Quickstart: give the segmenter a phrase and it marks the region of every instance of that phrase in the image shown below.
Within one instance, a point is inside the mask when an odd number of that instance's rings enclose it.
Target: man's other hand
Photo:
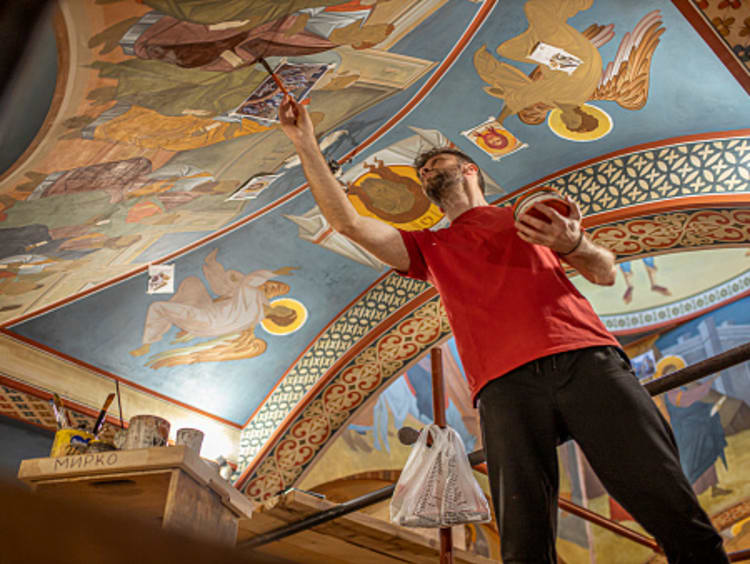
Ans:
[[[549,222],[525,214],[521,215],[515,223],[518,236],[523,240],[532,244],[544,245],[559,253],[564,255],[574,250],[580,239],[582,214],[579,207],[575,201],[566,197],[566,200],[570,207],[570,213],[568,217],[563,216],[552,208],[541,203],[537,204],[534,208],[546,216]]]

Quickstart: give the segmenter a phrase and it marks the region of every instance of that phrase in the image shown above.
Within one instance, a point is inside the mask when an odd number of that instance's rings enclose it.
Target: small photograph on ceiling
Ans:
[[[278,110],[284,95],[272,76],[267,76],[263,81],[231,115],[252,119],[264,124],[278,123]],[[297,101],[302,101],[319,80],[323,77],[331,65],[318,63],[299,64],[283,62],[274,69],[274,73]]]
[[[527,147],[528,145],[522,142],[512,133],[503,127],[493,116],[484,122],[468,130],[462,132],[461,134],[466,137],[479,148],[493,159],[497,161],[514,153],[519,150]]]
[[[527,58],[547,66],[552,70],[562,71],[569,75],[573,73],[584,61],[560,48],[538,41],[532,49]]]
[[[640,381],[647,381],[653,378],[656,371],[656,360],[654,350],[652,349],[631,359],[631,363],[633,370]]]
[[[174,293],[174,264],[170,265],[149,265],[148,272],[147,294],[169,294]]]
[[[277,179],[283,175],[279,174],[274,175],[267,175],[255,176],[243,184],[232,193],[226,200],[248,200],[256,198]]]

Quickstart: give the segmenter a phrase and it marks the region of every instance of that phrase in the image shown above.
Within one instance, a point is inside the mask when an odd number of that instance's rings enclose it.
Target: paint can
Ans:
[[[166,419],[153,415],[138,415],[131,418],[129,422],[127,435],[122,450],[138,449],[162,446],[166,446],[170,428],[170,424]]]
[[[94,435],[88,431],[83,429],[64,428],[56,431],[50,453],[50,457],[59,457],[85,453],[88,447],[89,442],[94,438]]]
[[[184,445],[193,450],[196,454],[200,454],[203,438],[204,440],[204,433],[198,429],[190,428],[182,428],[177,431],[175,443],[177,445]]]
[[[543,204],[549,206],[563,216],[568,217],[571,212],[570,206],[563,196],[556,190],[549,186],[540,186],[525,193],[516,201],[513,207],[514,219],[518,219],[520,215],[526,213],[531,216],[549,223],[549,218],[542,212],[534,207],[538,204]]]

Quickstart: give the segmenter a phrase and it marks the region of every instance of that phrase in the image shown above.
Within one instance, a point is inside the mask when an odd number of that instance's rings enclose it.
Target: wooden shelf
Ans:
[[[125,512],[132,518],[159,523],[162,528],[230,546],[334,507],[334,503],[300,491],[293,491],[256,505],[219,476],[215,470],[184,445],[61,457],[23,460],[17,477],[35,490],[57,498],[91,503]],[[392,564],[396,563],[433,564],[439,556],[438,538],[428,538],[421,532],[401,527],[360,512],[354,512],[286,538],[249,550],[237,549],[252,561],[315,564],[349,564],[356,562],[371,564]],[[464,550],[454,549],[454,562],[488,564],[492,561]]]
[[[184,446],[175,446],[48,458],[23,460],[17,476],[36,491],[55,498],[85,502],[119,511],[145,521],[158,521],[164,528],[230,546],[235,544],[239,517],[248,517],[252,510],[252,503],[225,480],[193,451]]]

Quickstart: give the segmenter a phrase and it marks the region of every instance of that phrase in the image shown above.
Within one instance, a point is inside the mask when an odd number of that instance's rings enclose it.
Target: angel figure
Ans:
[[[215,337],[191,346],[174,349],[155,355],[147,363],[152,369],[201,362],[234,360],[250,358],[260,355],[266,350],[266,342],[254,335],[254,327],[266,317],[278,325],[288,326],[296,320],[297,314],[293,309],[280,305],[272,306],[269,299],[288,293],[290,288],[287,284],[272,279],[281,275],[290,275],[298,267],[284,267],[274,271],[260,270],[246,274],[233,270],[226,270],[216,259],[218,249],[214,249],[204,260],[203,271],[211,291],[218,297],[212,297],[201,280],[193,275],[185,279],[171,299],[150,304],[147,313],[142,339],[142,346],[130,352],[134,357],[148,354],[152,343],[157,342],[174,326],[181,329],[173,343],[187,342],[198,337]]]
[[[569,18],[591,7],[593,0],[528,0],[523,8],[530,26],[525,32],[501,44],[496,50],[500,56],[520,62],[546,61],[535,68],[528,76],[510,64],[499,61],[483,46],[474,54],[474,65],[480,77],[491,86],[483,88],[491,96],[502,99],[505,103],[497,119],[501,124],[510,115],[517,114],[523,123],[534,125],[544,122],[550,110],[557,108],[561,111],[561,119],[569,130],[577,132],[593,131],[599,126],[598,118],[582,108],[585,102],[592,100],[616,101],[624,109],[637,110],[644,106],[648,96],[649,76],[652,57],[664,28],[659,10],[654,10],[642,18],[631,33],[626,33],[621,42],[614,60],[604,68],[598,49],[614,37],[614,24],[604,26],[593,24],[581,33],[566,23]]]

